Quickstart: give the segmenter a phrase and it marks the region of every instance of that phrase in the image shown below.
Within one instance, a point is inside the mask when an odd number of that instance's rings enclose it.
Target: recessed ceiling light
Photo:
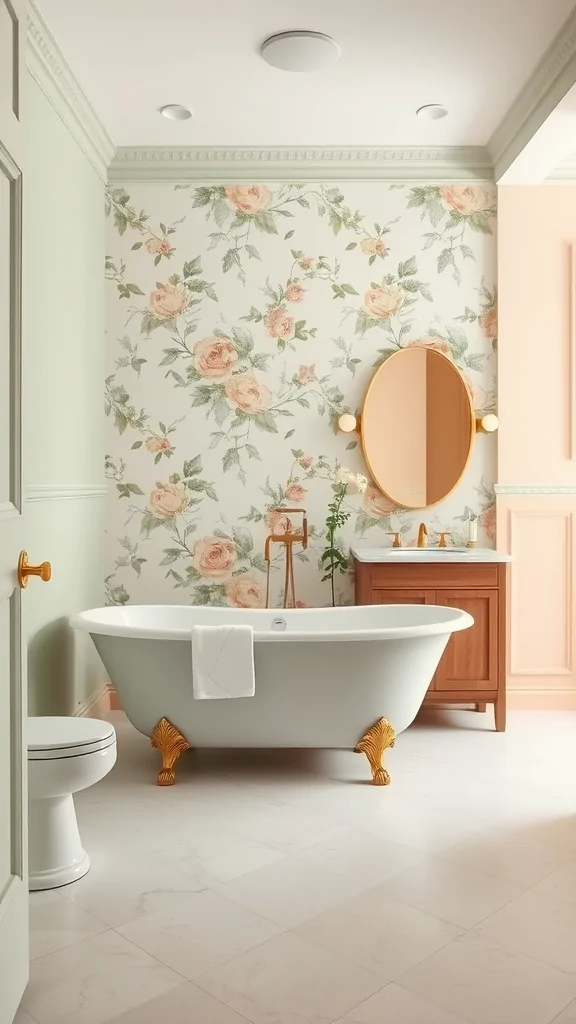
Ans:
[[[311,72],[321,70],[335,63],[340,55],[340,48],[334,39],[322,33],[307,31],[290,31],[274,35],[265,40],[261,48],[261,54],[264,60],[270,65],[281,70],[292,72]]]
[[[416,113],[420,118],[428,120],[438,120],[448,116],[448,109],[439,104],[427,104],[417,109]]]
[[[192,111],[184,106],[177,104],[171,104],[160,107],[160,113],[167,119],[175,121],[182,121],[190,119],[192,116]]]

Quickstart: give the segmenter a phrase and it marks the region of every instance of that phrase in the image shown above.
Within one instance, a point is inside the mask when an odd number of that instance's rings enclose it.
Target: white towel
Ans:
[[[193,691],[194,699],[219,699],[250,697],[255,695],[254,649],[253,628],[247,625],[224,625],[220,626],[194,626],[191,631],[192,655]]]

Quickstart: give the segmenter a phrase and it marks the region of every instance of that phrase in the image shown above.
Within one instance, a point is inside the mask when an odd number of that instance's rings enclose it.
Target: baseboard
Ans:
[[[109,689],[109,693],[110,711],[122,711],[123,709],[117,692],[110,682],[108,685]]]
[[[510,710],[576,711],[576,689],[521,689],[507,688],[507,705]]]
[[[111,710],[116,709],[112,699],[116,697],[115,692],[110,683],[105,683],[102,687],[78,706],[74,713],[75,717],[84,717],[105,718]]]

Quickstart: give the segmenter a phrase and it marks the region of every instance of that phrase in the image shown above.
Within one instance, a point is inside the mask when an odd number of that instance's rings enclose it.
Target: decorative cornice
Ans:
[[[576,485],[527,485],[505,484],[495,484],[494,489],[496,495],[576,495]]]
[[[175,149],[168,147],[119,147],[110,165],[109,180],[118,181],[134,180],[163,181],[212,180],[222,181],[239,180],[290,180],[296,178],[311,180],[422,180],[447,181],[493,179],[493,170],[489,154],[484,147],[393,148],[355,148],[345,147],[323,148],[305,147],[283,148],[225,148],[195,147]]]
[[[499,180],[560,101],[576,82],[576,8],[574,8],[537,66],[534,72],[522,89],[488,142],[488,148],[495,170],[495,178]]]
[[[79,485],[73,484],[63,485],[41,484],[27,486],[25,490],[25,499],[30,502],[98,498],[105,496],[107,492],[106,484],[83,484]]]
[[[116,149],[73,74],[50,31],[32,0],[29,0],[27,7],[27,66],[31,74],[101,178],[107,179],[107,169]]]

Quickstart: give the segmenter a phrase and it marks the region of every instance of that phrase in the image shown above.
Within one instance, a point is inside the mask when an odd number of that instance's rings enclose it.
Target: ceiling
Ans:
[[[574,0],[406,0],[292,0],[288,5],[265,0],[221,0],[204,6],[187,0],[172,0],[166,7],[155,0],[100,0],[90,5],[73,0],[37,0],[37,5],[87,96],[116,146],[426,146],[485,145],[574,6]],[[288,29],[309,29],[330,34],[341,44],[342,57],[336,66],[316,74],[291,74],[271,68],[259,57],[259,46],[268,35]],[[187,122],[168,122],[157,113],[159,106],[176,102],[193,108],[195,116]],[[414,116],[417,106],[439,102],[450,108],[448,118],[428,123]]]

